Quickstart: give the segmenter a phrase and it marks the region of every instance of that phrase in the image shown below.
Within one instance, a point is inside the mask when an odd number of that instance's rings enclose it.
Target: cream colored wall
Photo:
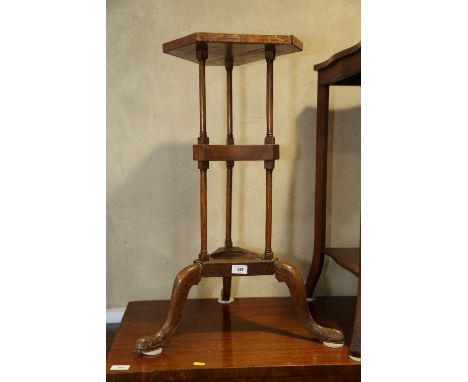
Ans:
[[[189,1],[109,0],[107,6],[107,307],[124,306],[130,300],[168,299],[176,272],[196,259],[199,249],[199,174],[196,163],[192,161],[192,148],[198,133],[198,70],[197,65],[162,53],[162,43],[197,31],[272,34],[293,34],[304,42],[304,52],[277,58],[274,64],[274,132],[281,149],[281,159],[277,162],[273,179],[273,249],[275,255],[298,266],[305,278],[311,260],[313,237],[316,107],[316,74],[312,66],[335,53],[360,41],[360,1],[262,0],[205,0]],[[359,243],[360,180],[360,88],[344,87],[330,91],[330,126],[333,133],[330,178],[333,190],[329,196],[329,244],[337,246],[353,246]],[[265,182],[262,162],[240,163],[234,167],[233,236],[235,244],[262,252],[264,243],[264,196]],[[262,144],[265,133],[265,63],[259,62],[233,68],[234,136],[238,144]],[[208,250],[214,250],[224,242],[225,164],[212,161],[208,175]],[[225,143],[225,73],[222,67],[207,67],[207,130],[211,143]],[[271,276],[233,278],[233,296],[288,296],[287,287]],[[328,260],[317,290],[318,295],[347,295],[356,293],[357,283],[354,277]],[[190,292],[190,298],[214,298],[220,294],[221,278],[205,279]]]

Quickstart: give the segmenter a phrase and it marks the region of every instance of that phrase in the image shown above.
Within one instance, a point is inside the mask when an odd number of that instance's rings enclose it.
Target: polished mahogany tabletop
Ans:
[[[196,299],[188,300],[180,323],[174,336],[164,348],[161,355],[154,357],[140,356],[133,351],[135,340],[144,334],[156,331],[164,321],[169,301],[146,301],[130,302],[107,358],[106,372],[108,381],[223,380],[230,378],[247,381],[268,380],[277,381],[360,381],[360,363],[348,359],[349,345],[355,306],[355,297],[322,297],[308,305],[319,323],[345,330],[346,345],[339,349],[328,348],[313,339],[304,326],[294,315],[290,298],[240,298],[228,305],[219,304],[215,299]],[[128,370],[110,371],[111,365],[129,365]]]

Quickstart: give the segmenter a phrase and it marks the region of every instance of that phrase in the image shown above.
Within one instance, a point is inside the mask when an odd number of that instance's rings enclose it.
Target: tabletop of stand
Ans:
[[[237,34],[215,33],[198,32],[163,44],[163,52],[171,55],[197,63],[196,50],[197,43],[206,43],[208,47],[208,58],[206,61],[206,66],[224,66],[226,58],[232,58],[234,66],[253,62],[265,59],[265,45],[275,45],[276,57],[287,54],[302,51],[302,42],[293,35],[271,35],[249,34]]]
[[[266,378],[270,381],[360,381],[360,363],[348,358],[349,344],[355,306],[355,297],[322,297],[309,304],[312,313],[320,323],[345,330],[346,345],[340,349],[331,349],[313,340],[302,324],[294,315],[290,298],[266,298],[240,298],[228,305],[219,304],[215,299],[193,299],[188,301],[176,333],[159,356],[153,357],[140,356],[133,352],[135,340],[144,335],[157,331],[164,321],[169,301],[148,301],[130,302],[109,353],[106,366],[107,381],[136,381],[195,380],[212,381],[236,378],[245,381],[260,381]],[[129,365],[128,370],[110,371],[111,365]]]
[[[314,68],[318,73],[318,84],[321,85],[346,86],[361,86],[361,44],[360,42],[353,46],[338,52],[325,61],[315,65]]]

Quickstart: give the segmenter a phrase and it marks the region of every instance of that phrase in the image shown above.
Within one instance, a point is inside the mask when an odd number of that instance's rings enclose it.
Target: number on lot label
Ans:
[[[247,274],[248,266],[246,265],[232,265],[232,274]]]
[[[129,370],[130,366],[131,365],[112,365],[110,369],[111,370]]]

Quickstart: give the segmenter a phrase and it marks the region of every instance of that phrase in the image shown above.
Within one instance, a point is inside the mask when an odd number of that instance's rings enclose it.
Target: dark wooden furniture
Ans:
[[[329,86],[361,86],[361,50],[360,43],[336,54],[326,61],[313,66],[318,73],[317,122],[316,143],[316,173],[315,196],[315,221],[313,257],[306,283],[307,296],[311,298],[321,273],[325,254],[336,261],[336,263],[359,278],[359,284],[353,335],[353,339],[350,349],[350,356],[357,359],[361,357],[360,342],[360,248],[326,248],[325,240],[326,234],[326,210],[328,129],[329,99]]]
[[[107,324],[106,325],[106,358],[109,353],[110,349],[110,348],[114,340],[116,334],[120,325],[120,323],[109,323]]]
[[[238,298],[234,304],[226,305],[219,304],[213,299],[192,299],[187,301],[184,315],[170,344],[159,357],[139,356],[133,352],[134,338],[155,330],[164,323],[169,301],[149,301],[131,302],[128,306],[107,358],[106,371],[108,382],[141,381],[236,381],[324,381],[333,382],[360,381],[361,364],[348,358],[348,344],[351,336],[355,297],[322,297],[310,304],[312,313],[328,326],[343,328],[345,335],[345,346],[340,349],[327,348],[311,338],[306,328],[295,318],[289,298],[269,298]],[[110,371],[111,365],[129,365],[128,370]]]
[[[195,33],[188,36],[163,44],[163,51],[174,56],[198,63],[199,77],[200,129],[197,144],[193,146],[193,159],[198,162],[200,174],[201,249],[197,259],[190,265],[180,271],[175,280],[168,315],[165,323],[157,333],[138,339],[135,346],[136,352],[147,355],[160,354],[163,346],[172,336],[181,317],[183,307],[191,287],[199,283],[202,277],[223,277],[223,288],[221,294],[221,302],[230,302],[231,276],[275,275],[279,282],[284,282],[288,285],[296,313],[311,334],[328,346],[337,347],[342,345],[344,340],[343,333],[337,329],[323,327],[316,322],[309,313],[304,285],[300,272],[293,266],[274,257],[272,249],[272,176],[275,165],[275,160],[279,159],[279,147],[275,142],[273,131],[273,63],[276,56],[302,51],[302,44],[295,36],[285,35],[248,35],[209,33]],[[233,246],[231,235],[232,177],[234,162],[241,160],[263,160],[266,173],[265,249],[263,254]],[[262,145],[235,145],[233,133],[232,100],[232,71],[234,66],[249,63],[261,59],[266,59],[266,135]],[[207,243],[207,173],[210,161],[225,161],[227,169],[226,212],[226,233],[224,245],[210,254]],[[207,65],[224,65],[226,70],[227,88],[227,136],[225,145],[210,145],[206,125],[206,106],[205,69]]]

